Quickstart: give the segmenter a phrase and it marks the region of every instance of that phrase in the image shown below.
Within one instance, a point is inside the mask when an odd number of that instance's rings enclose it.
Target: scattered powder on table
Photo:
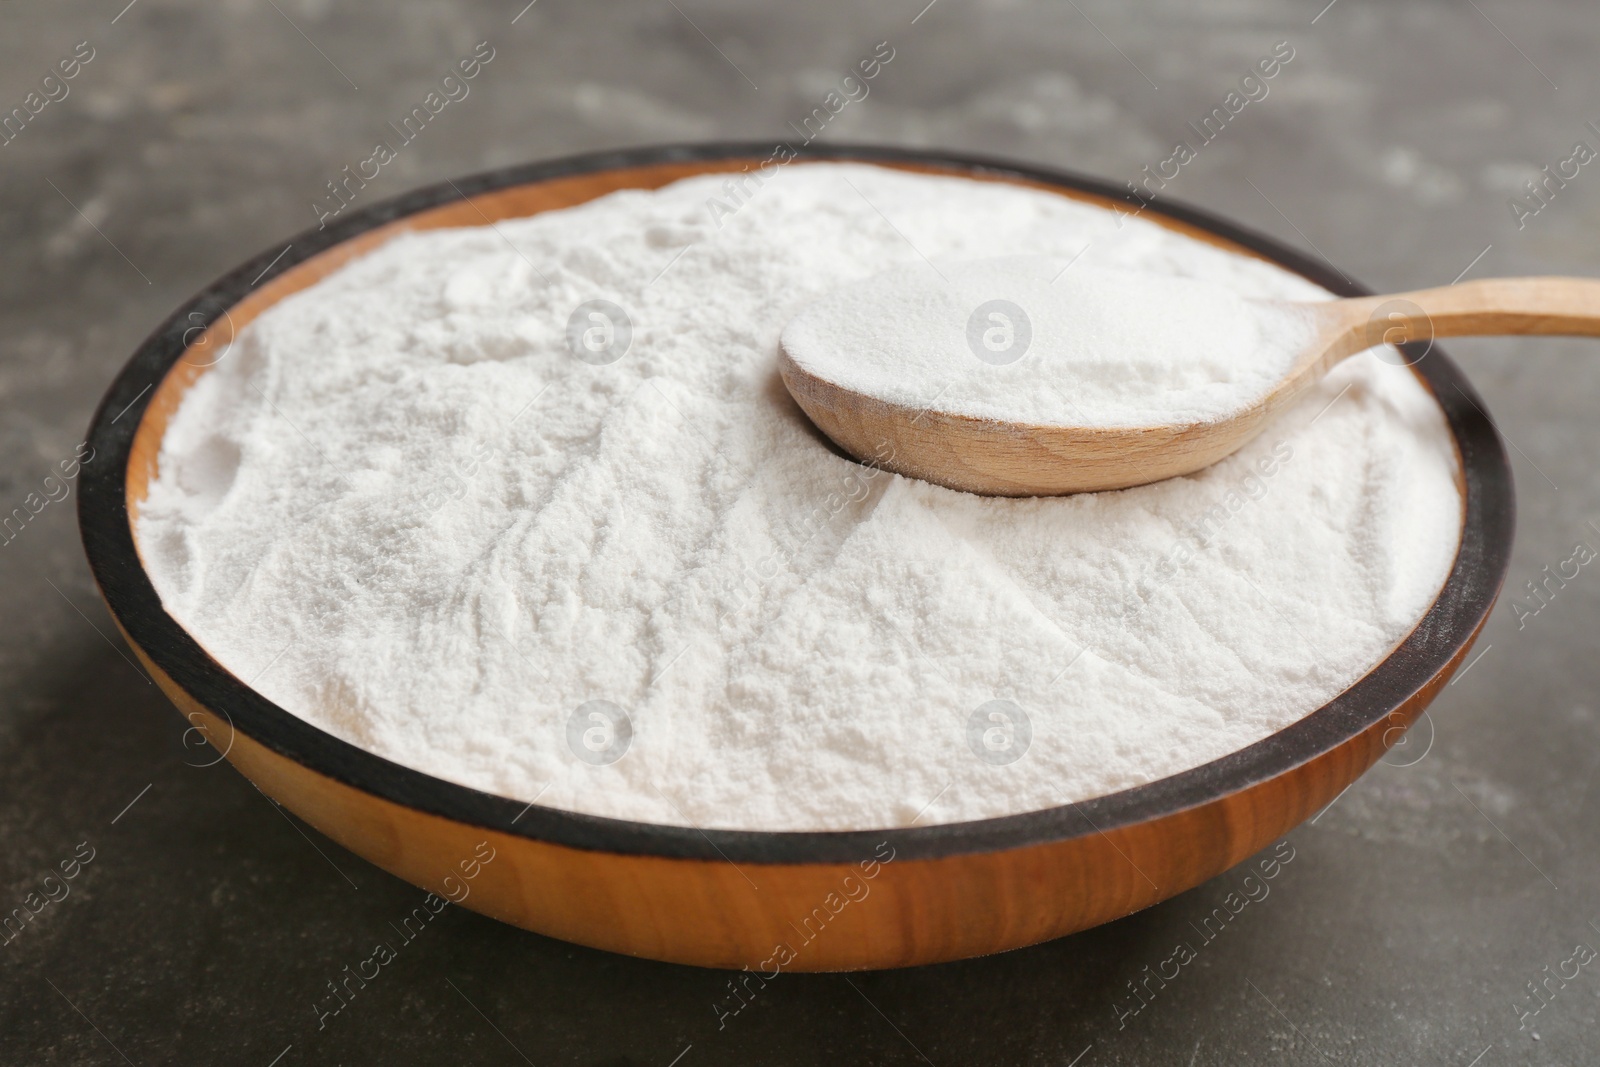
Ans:
[[[1124,270],[1102,269],[1043,256],[1013,256],[938,266],[919,263],[841,287],[799,312],[783,331],[782,341],[791,358],[814,377],[904,406],[1031,424],[1112,427],[1179,425],[1217,419],[1248,408],[1278,385],[1313,334],[1309,315],[1252,301],[1225,285]]]
[[[1134,786],[1220,758],[1302,717],[1360,678],[1409,632],[1437,593],[1454,559],[1462,519],[1453,446],[1438,406],[1410,371],[1366,355],[1350,359],[1243,451],[1197,475],[1125,491],[1049,499],[984,499],[860,466],[833,452],[786,395],[775,365],[779,331],[811,299],[888,269],[1012,255],[1199,279],[1251,298],[1324,299],[1325,292],[1280,268],[1041,190],[846,164],[794,164],[717,225],[704,206],[724,182],[714,175],[488,227],[403,235],[262,314],[187,395],[170,425],[136,535],[164,606],[222,664],[288,711],[373,752],[443,778],[544,805],[644,821],[751,829],[858,828],[937,823],[1022,812]],[[1143,372],[1159,384],[1173,376],[1153,351]],[[1194,368],[1195,395],[1227,362]]]

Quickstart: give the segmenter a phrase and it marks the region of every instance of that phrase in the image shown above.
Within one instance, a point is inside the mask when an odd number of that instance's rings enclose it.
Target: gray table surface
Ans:
[[[0,551],[0,911],[10,911],[86,841],[94,859],[0,954],[0,1063],[540,1063],[702,1065],[726,1063],[1289,1064],[1574,1064],[1600,1061],[1600,961],[1535,1003],[1527,987],[1600,938],[1599,659],[1600,579],[1586,569],[1535,617],[1516,618],[1512,595],[1600,527],[1600,360],[1586,341],[1492,341],[1451,343],[1511,445],[1521,513],[1508,591],[1479,642],[1482,658],[1439,698],[1406,756],[1375,767],[1320,817],[1289,835],[1297,858],[1237,922],[1139,1014],[1118,1023],[1126,986],[1231,889],[1238,872],[1102,929],[1001,957],[857,977],[785,975],[720,1032],[713,1012],[727,975],[622,958],[523,933],[456,908],[322,1030],[313,1002],[421,894],[285,816],[227,766],[194,769],[179,716],[131,664],[91,586],[70,500],[51,504]],[[158,319],[217,274],[313,222],[312,200],[477,41],[491,41],[497,57],[462,100],[384,170],[373,196],[496,166],[604,147],[678,140],[781,137],[873,43],[890,40],[897,56],[864,100],[831,125],[828,137],[1001,154],[1127,181],[1160,158],[1280,40],[1295,59],[1166,191],[1313,250],[1377,289],[1443,284],[1462,273],[1600,273],[1600,162],[1584,168],[1520,227],[1509,202],[1540,169],[1600,143],[1600,17],[1591,0],[1376,3],[1369,0],[1158,2],[959,0],[784,4],[689,0],[394,3],[0,0],[0,110],[20,106],[53,64],[87,40],[94,59],[0,151],[0,505],[9,512],[73,451],[109,378]]]

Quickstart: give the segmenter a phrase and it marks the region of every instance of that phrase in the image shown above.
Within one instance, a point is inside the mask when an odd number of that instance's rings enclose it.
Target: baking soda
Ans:
[[[703,211],[717,175],[487,227],[405,234],[263,313],[188,393],[170,424],[136,534],[163,605],[222,665],[288,711],[365,749],[433,775],[540,805],[651,822],[771,830],[923,825],[1030,811],[1134,786],[1219,758],[1294,722],[1353,683],[1408,633],[1437,593],[1453,561],[1462,520],[1453,444],[1439,409],[1412,373],[1365,354],[1348,360],[1240,453],[1196,475],[1119,492],[1041,499],[984,499],[862,466],[836,454],[785,393],[775,365],[780,330],[812,299],[884,272],[1020,254],[1089,270],[1131,270],[1200,280],[1246,298],[1321,299],[1327,294],[1283,269],[1061,196],[1004,184],[820,162],[788,167],[717,229]],[[1230,372],[1224,352],[1192,381]]]
[[[1309,315],[1248,299],[1224,285],[1133,271],[1100,269],[1050,257],[1015,257],[946,264],[920,263],[843,286],[802,310],[783,331],[781,340],[789,356],[813,377],[918,411],[928,409],[1032,425],[1106,428],[1187,425],[1226,418],[1258,404],[1285,378],[1314,333]]]

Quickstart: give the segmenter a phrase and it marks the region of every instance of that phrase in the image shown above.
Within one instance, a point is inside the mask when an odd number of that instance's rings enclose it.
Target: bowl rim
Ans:
[[[215,661],[164,609],[135,547],[125,496],[132,445],[156,386],[181,356],[197,321],[210,325],[260,283],[366,231],[454,201],[514,186],[616,169],[769,157],[773,141],[658,145],[594,152],[496,169],[415,189],[293,237],[286,252],[281,241],[219,278],[183,304],[152,332],[118,373],[92,418],[86,439],[99,463],[84,464],[79,476],[78,522],[89,565],[105,600],[128,639],[177,685],[249,738],[319,774],[396,804],[496,832],[583,850],[663,858],[774,864],[853,863],[886,840],[898,859],[930,859],[1059,843],[1165,817],[1253,788],[1333,751],[1392,715],[1457,659],[1487,617],[1509,566],[1515,499],[1508,457],[1484,404],[1458,367],[1436,347],[1412,366],[1442,408],[1458,449],[1465,502],[1461,542],[1444,587],[1411,632],[1377,665],[1320,708],[1249,746],[1184,772],[1092,799],[1025,813],[920,827],[803,831],[738,830],[646,823],[538,806],[445,780],[389,760],[321,729],[270,702]],[[1129,189],[1073,172],[985,156],[863,144],[787,145],[797,160],[921,165],[1000,179],[1016,179],[1121,202],[1223,238],[1345,297],[1370,294],[1329,264],[1206,211],[1164,198],[1144,203]]]

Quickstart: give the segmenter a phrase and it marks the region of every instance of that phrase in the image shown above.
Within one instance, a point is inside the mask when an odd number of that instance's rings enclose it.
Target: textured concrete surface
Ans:
[[[719,1031],[713,1011],[728,976],[625,959],[531,936],[453,908],[321,1030],[313,1001],[421,895],[284,816],[226,765],[200,769],[178,718],[117,645],[80,555],[71,499],[49,503],[0,554],[0,912],[17,907],[65,862],[77,877],[0,951],[0,1061],[7,1063],[675,1063],[1314,1064],[1574,1064],[1600,1060],[1600,963],[1572,964],[1575,945],[1600,946],[1600,741],[1595,644],[1600,582],[1587,568],[1536,615],[1517,617],[1514,596],[1600,526],[1600,361],[1591,342],[1453,343],[1511,444],[1522,508],[1510,588],[1478,646],[1489,650],[1437,702],[1415,743],[1290,837],[1296,859],[1198,960],[1133,1016],[1127,987],[1231,889],[1239,872],[1101,930],[1002,957],[894,973],[782,978]],[[1166,190],[1312,249],[1375,288],[1444,284],[1461,273],[1600,273],[1600,163],[1588,165],[1519,225],[1508,202],[1540,168],[1600,142],[1600,15],[1589,0],[1374,3],[1369,0],[1162,2],[963,0],[754,4],[726,0],[341,4],[318,1],[0,0],[0,112],[23,105],[48,71],[86,40],[94,57],[0,149],[0,511],[20,504],[71,456],[107,380],[159,317],[215,275],[314,221],[311,202],[479,40],[497,49],[485,74],[373,183],[372,197],[487,167],[602,147],[681,139],[782,136],[875,41],[892,41],[897,59],[827,136],[998,153],[1127,180],[1157,161],[1279,41],[1291,41],[1296,59]]]

